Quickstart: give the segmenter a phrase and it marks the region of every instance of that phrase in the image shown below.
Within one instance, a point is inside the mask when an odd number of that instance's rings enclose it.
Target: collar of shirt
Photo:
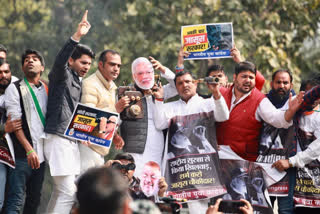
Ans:
[[[99,70],[97,70],[96,73],[97,78],[99,79],[108,90],[115,88],[116,89],[117,87],[113,81],[108,82],[103,76]]]
[[[235,95],[234,90],[234,86],[232,89],[232,97],[230,111],[231,112],[233,108],[243,100],[250,95],[253,89],[248,93],[244,95],[235,103],[236,98]]]
[[[197,93],[189,99],[187,103],[183,100],[180,98],[179,102],[183,104],[187,105],[191,103],[191,104],[195,102],[197,102],[197,101],[199,97],[199,96]]]

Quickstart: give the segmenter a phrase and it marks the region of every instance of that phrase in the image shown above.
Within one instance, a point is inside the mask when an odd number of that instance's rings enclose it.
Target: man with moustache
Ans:
[[[98,108],[107,111],[116,112],[120,113],[123,109],[129,105],[129,98],[125,97],[121,98],[117,103],[116,100],[116,95],[117,87],[114,82],[120,74],[121,60],[120,54],[116,51],[112,50],[105,50],[100,54],[98,66],[98,70],[83,81],[82,87],[82,91],[81,102],[91,107]],[[89,147],[83,144],[79,145],[81,164],[81,173],[85,171],[91,167],[100,166],[104,164],[104,156],[109,153],[109,148],[105,148],[94,144],[90,144]],[[113,140],[116,149],[121,149],[124,144],[124,142],[120,135],[115,133]],[[100,133],[101,135],[105,135],[104,133]]]
[[[320,122],[319,103],[319,98],[317,100],[317,93],[319,97],[319,81],[319,80],[313,78],[306,81],[302,81],[300,91],[308,92],[305,96],[306,101],[311,92],[313,96],[314,104],[312,105],[312,109],[302,112],[302,111],[297,114],[297,125],[299,122],[299,128],[296,126],[294,127],[297,134],[294,136],[298,136],[297,154],[294,152],[289,155],[285,157],[286,159],[277,160],[272,166],[275,167],[280,171],[286,170],[288,174],[289,178],[289,193],[287,197],[277,197],[278,201],[279,213],[288,213],[293,212],[294,206],[293,196],[293,192],[295,185],[296,177],[297,173],[295,167],[302,168],[309,163],[314,160],[319,159],[319,141],[315,140],[320,137],[320,131],[319,126]],[[296,207],[295,213],[302,213],[306,211],[316,211],[317,209],[312,208]]]
[[[293,101],[290,94],[288,104],[289,108],[285,111],[280,110],[275,108],[271,102],[255,87],[255,78],[257,70],[254,64],[245,60],[236,65],[235,70],[233,87],[227,88],[221,88],[221,93],[224,97],[230,111],[230,116],[229,120],[218,124],[217,129],[218,144],[223,145],[229,145],[233,151],[246,160],[252,161],[256,161],[258,154],[259,138],[263,121],[277,128],[287,128],[292,125],[292,119],[303,100],[303,93],[299,94]]]
[[[154,122],[157,129],[162,129],[169,128],[169,134],[172,129],[173,119],[190,115],[199,115],[194,118],[195,122],[200,119],[200,114],[206,114],[206,120],[214,122],[208,132],[213,133],[212,143],[216,143],[215,133],[216,131],[214,124],[218,121],[222,122],[228,120],[229,116],[228,106],[227,105],[219,90],[219,84],[207,84],[208,88],[212,94],[211,98],[207,99],[202,98],[196,93],[197,87],[197,83],[192,75],[192,73],[184,70],[177,73],[175,77],[175,85],[180,98],[179,100],[173,102],[163,103],[162,96],[163,98],[163,90],[161,86],[153,93],[156,99],[155,104],[155,109],[153,113]],[[198,201],[188,203],[189,211],[191,213],[204,213],[207,208],[208,200],[200,200]],[[175,144],[184,144],[184,142],[178,142]]]
[[[4,203],[5,189],[7,177],[7,167],[14,167],[14,161],[12,155],[13,151],[11,146],[9,146],[7,140],[5,136],[6,133],[10,133],[17,130],[21,128],[21,120],[11,120],[10,115],[7,120],[5,113],[5,108],[4,103],[5,97],[4,92],[11,82],[18,80],[15,76],[11,76],[11,72],[9,63],[4,60],[6,59],[0,58],[0,155],[0,213]]]
[[[88,11],[86,11],[79,24],[77,30],[61,49],[56,58],[52,69],[48,76],[49,80],[49,95],[45,131],[47,135],[44,146],[45,156],[50,168],[50,172],[54,183],[53,189],[46,213],[58,213],[60,214],[69,213],[74,202],[74,198],[76,190],[75,178],[80,172],[80,158],[79,147],[77,142],[64,137],[64,132],[68,124],[74,110],[81,97],[81,81],[91,67],[92,60],[95,56],[94,52],[88,47],[79,43],[80,39],[87,34],[91,26],[87,19],[87,15]]]
[[[8,190],[5,213],[11,214],[15,213],[19,214],[23,204],[25,192],[26,194],[25,203],[23,213],[36,214],[40,201],[42,185],[44,178],[45,167],[43,149],[43,139],[45,135],[44,131],[45,121],[45,117],[47,109],[47,87],[44,83],[40,81],[40,77],[44,70],[44,60],[40,52],[28,48],[22,55],[22,70],[25,75],[24,79],[9,85],[5,92],[5,105],[7,112],[7,116],[11,115],[12,119],[22,119],[22,128],[15,131],[10,136],[13,142],[15,158],[15,169],[9,168],[8,177]]]

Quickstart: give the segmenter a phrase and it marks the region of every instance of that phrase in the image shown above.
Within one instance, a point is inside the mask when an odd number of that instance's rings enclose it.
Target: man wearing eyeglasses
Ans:
[[[145,199],[154,200],[154,197],[149,197],[144,194],[141,188],[141,184],[140,179],[134,176],[135,168],[136,168],[135,161],[132,155],[128,153],[120,153],[115,156],[114,160],[110,160],[106,162],[105,166],[114,168],[120,170],[120,171],[125,179],[129,182],[129,191],[131,196],[133,200],[138,200]],[[163,197],[165,192],[167,189],[167,184],[165,181],[164,177],[161,177],[158,182],[158,189],[159,187],[158,195],[159,197]]]

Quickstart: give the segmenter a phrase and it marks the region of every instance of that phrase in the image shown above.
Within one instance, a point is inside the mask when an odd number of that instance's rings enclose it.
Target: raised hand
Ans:
[[[160,73],[161,71],[164,75],[165,71],[165,66],[164,66],[157,60],[150,56],[149,55],[149,59],[152,64],[153,68],[156,70],[160,70]]]
[[[182,46],[179,51],[178,56],[177,66],[180,67],[182,67],[184,62],[184,57],[188,57],[190,54],[190,52],[184,51],[184,46]]]
[[[77,31],[75,33],[72,37],[74,40],[79,41],[80,41],[81,37],[87,34],[89,30],[91,27],[91,26],[87,19],[88,11],[89,10],[86,10],[83,16],[81,21],[78,25]]]
[[[239,63],[243,61],[239,50],[234,46],[233,47],[230,51],[231,52],[230,54],[235,62],[238,63]]]
[[[164,97],[164,91],[161,83],[160,81],[159,85],[155,84],[152,89],[153,93],[153,96],[157,99],[163,99]]]
[[[289,99],[289,108],[285,113],[285,120],[288,122],[290,122],[294,116],[295,114],[299,109],[303,101],[303,97],[305,93],[306,92],[301,91],[294,99],[292,99],[292,95],[290,92]]]

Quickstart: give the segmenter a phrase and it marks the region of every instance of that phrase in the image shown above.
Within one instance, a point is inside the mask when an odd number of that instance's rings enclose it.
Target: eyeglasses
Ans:
[[[122,170],[123,169],[127,171],[132,170],[133,170],[137,167],[136,166],[134,163],[130,163],[126,165],[123,165],[117,162],[115,162],[112,164],[112,168],[119,170]]]
[[[109,120],[108,119],[107,124],[111,123],[116,124],[116,122],[111,120]]]

